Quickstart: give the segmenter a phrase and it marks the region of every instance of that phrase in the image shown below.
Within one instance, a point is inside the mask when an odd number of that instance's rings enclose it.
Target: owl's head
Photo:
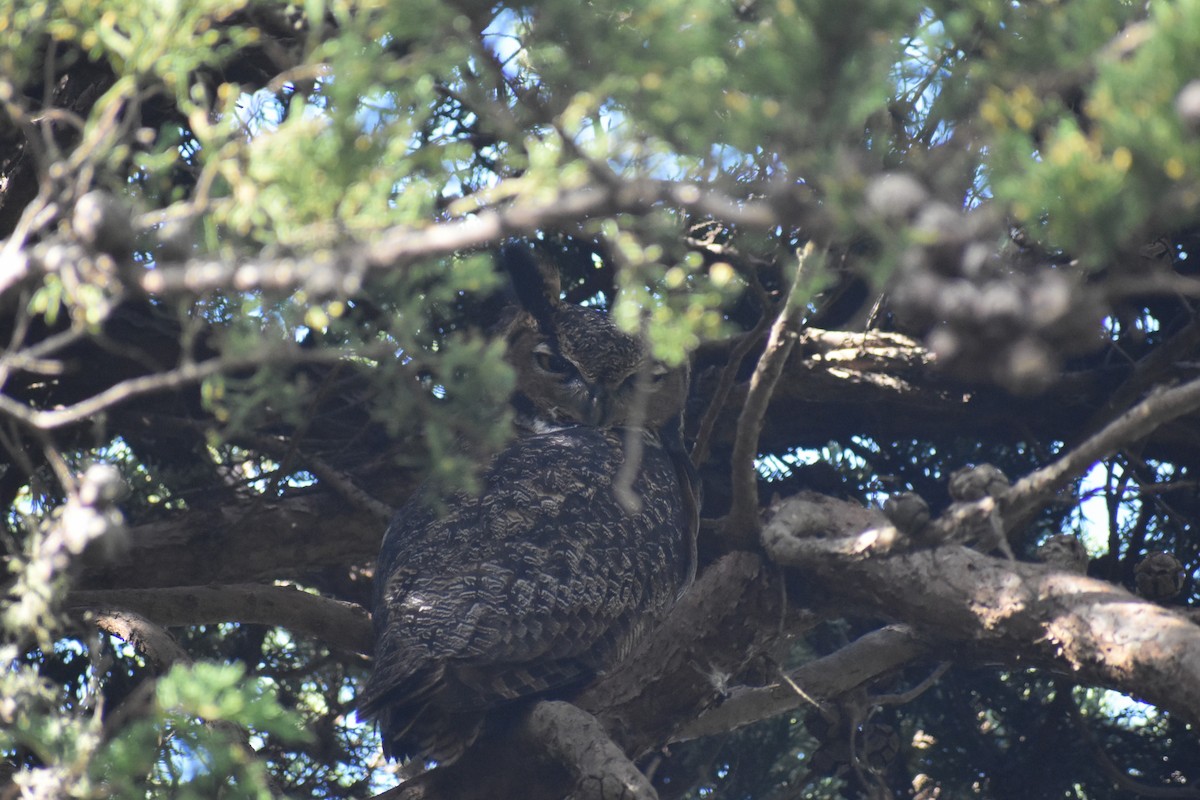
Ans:
[[[687,394],[688,372],[686,365],[672,368],[650,357],[640,340],[619,330],[607,315],[597,310],[561,302],[557,274],[539,268],[526,248],[506,248],[504,257],[522,306],[508,327],[508,359],[517,373],[515,404],[522,417],[553,425],[578,424],[603,428],[630,427],[658,429],[681,413]]]

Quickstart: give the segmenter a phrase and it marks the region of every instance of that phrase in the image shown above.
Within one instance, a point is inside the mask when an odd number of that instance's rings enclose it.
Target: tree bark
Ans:
[[[848,545],[838,553],[826,541],[804,537],[822,527],[834,542],[903,541],[904,535],[882,522],[864,537],[861,527],[861,506],[831,499],[797,496],[782,504],[764,530],[764,543],[773,561],[799,570],[830,603],[850,612],[877,618],[903,620],[956,656],[998,662],[1011,667],[1038,666],[1067,675],[1074,682],[1109,687],[1146,700],[1195,723],[1200,721],[1200,628],[1181,612],[1141,600],[1115,584],[1053,569],[1046,565],[998,559],[954,543],[930,549],[871,556]]]
[[[329,493],[323,491],[267,502],[259,498],[219,509],[191,510],[173,518],[130,528],[125,551],[114,556],[100,551],[85,551],[82,568],[77,585],[81,590],[124,589],[242,583],[299,578],[325,567],[369,564],[374,562],[385,526],[374,514],[350,507]]]
[[[97,591],[75,591],[68,596],[66,606],[73,609],[114,609],[134,612],[163,627],[211,624],[222,622],[263,624],[283,627],[293,632],[315,638],[332,648],[365,654],[371,654],[374,639],[369,613],[362,606],[301,591],[293,587],[250,584]]]

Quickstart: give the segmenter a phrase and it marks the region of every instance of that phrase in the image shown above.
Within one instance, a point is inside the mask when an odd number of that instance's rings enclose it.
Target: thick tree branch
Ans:
[[[77,584],[80,589],[125,589],[256,582],[300,578],[321,568],[372,563],[378,551],[384,526],[374,514],[350,508],[328,492],[318,491],[271,502],[262,497],[217,509],[194,509],[167,520],[131,527],[127,534],[128,546],[119,554],[85,550]]]
[[[669,616],[618,669],[606,676],[573,700],[591,713],[625,753],[636,756],[666,742],[723,732],[795,708],[805,702],[788,685],[736,690],[719,705],[715,705],[726,690],[716,676],[736,676],[757,651],[781,630],[780,586],[758,557],[741,551],[727,555],[705,571]],[[561,769],[562,757],[549,764],[538,756],[545,748],[546,734],[538,733],[537,710],[512,733],[481,742],[461,762],[428,772],[377,798],[421,800],[519,797],[523,800],[558,799],[570,791],[577,781]],[[820,700],[832,699],[927,653],[923,640],[904,627],[889,627],[868,635],[841,651],[800,668],[793,676],[806,693]],[[591,741],[593,734],[574,733]]]
[[[775,562],[800,569],[832,602],[871,616],[903,620],[936,641],[954,644],[968,653],[983,653],[1013,667],[1038,665],[1070,675],[1072,680],[1113,688],[1148,700],[1193,722],[1200,720],[1200,628],[1182,614],[1142,600],[1113,584],[1053,570],[1047,566],[992,558],[956,544],[885,557],[830,553],[828,547],[812,548],[796,531],[821,529],[839,539],[856,538],[862,532],[860,505],[827,499],[819,505],[800,495],[785,501],[763,531],[763,544]]]
[[[595,717],[569,703],[558,701],[537,703],[522,728],[548,756],[558,761],[570,771],[575,784],[571,800],[654,800],[657,796],[649,781],[612,741]]]
[[[923,434],[982,425],[1012,425],[1013,399],[994,400],[987,392],[956,390],[951,383],[943,386],[929,369],[932,357],[922,346],[905,336],[878,332],[856,333],[805,328],[792,351],[771,395],[758,444],[759,452],[775,452],[800,444],[826,444],[829,431],[839,436],[852,432],[887,439],[915,429]],[[736,439],[739,415],[748,395],[748,382],[734,387],[713,425],[710,446],[717,454],[728,453]],[[717,392],[716,377],[704,371],[696,376],[696,394],[707,397]],[[815,431],[825,439],[812,441]],[[700,417],[700,409],[693,409],[693,418]]]
[[[1127,369],[1099,370],[1070,373],[1039,396],[1015,396],[992,387],[963,385],[937,372],[931,353],[914,341],[901,335],[872,331],[857,333],[806,328],[793,351],[774,390],[759,440],[760,452],[777,453],[796,447],[818,447],[851,436],[865,436],[881,443],[919,438],[946,446],[983,429],[992,440],[1033,443],[1082,440],[1100,408],[1129,374]],[[1147,456],[1186,463],[1200,446],[1200,433],[1187,416],[1176,416],[1145,435]],[[749,391],[745,383],[735,386],[712,429],[711,448],[717,459],[727,458],[737,436],[739,414]],[[719,376],[715,370],[702,370],[695,375],[695,396],[703,398],[716,391]],[[696,402],[689,406],[689,418],[700,419],[705,407]]]
[[[369,614],[361,606],[304,592],[292,587],[241,584],[233,585],[73,592],[67,597],[68,608],[131,611],[165,627],[233,622],[252,623],[277,626],[318,639],[330,647],[370,654],[374,640]]]
[[[676,728],[713,704],[726,688],[725,681],[740,674],[751,660],[782,632],[785,619],[784,596],[778,577],[757,555],[734,551],[705,570],[660,627],[656,628],[617,668],[573,700],[595,715],[625,751],[636,757],[673,738]]]

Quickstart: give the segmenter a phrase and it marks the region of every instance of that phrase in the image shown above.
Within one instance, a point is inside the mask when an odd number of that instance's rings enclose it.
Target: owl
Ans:
[[[513,397],[517,437],[490,462],[476,495],[457,494],[436,504],[421,491],[397,513],[386,532],[376,568],[373,618],[377,637],[373,672],[358,698],[359,714],[377,718],[388,757],[451,763],[486,729],[506,724],[528,699],[566,696],[616,664],[674,603],[694,577],[697,506],[694,472],[683,448],[680,423],[687,389],[687,368],[670,368],[652,359],[638,339],[619,331],[604,313],[560,301],[556,274],[539,269],[528,250],[512,246],[503,253],[521,304],[506,329],[507,357],[518,376]]]

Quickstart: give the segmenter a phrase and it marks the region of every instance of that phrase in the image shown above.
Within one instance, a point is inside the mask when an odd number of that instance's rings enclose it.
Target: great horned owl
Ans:
[[[561,696],[617,663],[689,585],[695,569],[696,496],[689,462],[681,444],[680,419],[687,388],[686,368],[669,369],[649,357],[639,340],[619,331],[604,313],[560,302],[556,278],[538,272],[528,251],[511,249],[505,254],[522,305],[507,329],[508,358],[517,373],[517,438],[491,461],[478,496],[455,495],[440,516],[421,493],[398,512],[386,532],[376,571],[374,620],[377,637],[373,672],[358,700],[359,713],[378,718],[387,756],[450,762],[458,758],[489,722],[499,724],[505,708],[522,698]],[[621,470],[631,458],[636,468]]]

